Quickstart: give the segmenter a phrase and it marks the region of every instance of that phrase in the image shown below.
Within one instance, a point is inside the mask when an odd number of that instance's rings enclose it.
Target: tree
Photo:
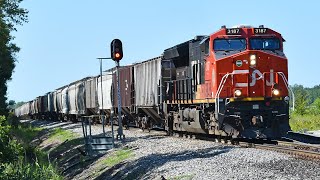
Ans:
[[[320,97],[319,97],[316,99],[315,100],[311,105],[310,109],[310,113],[313,115],[320,115]]]
[[[15,109],[16,105],[16,102],[14,100],[10,100],[8,103],[7,110],[8,108],[11,112],[11,110]]]
[[[310,99],[309,103],[310,102],[311,103],[315,101],[319,96],[320,98],[320,85],[317,85],[311,88],[305,88],[307,92]]]
[[[295,84],[292,88],[294,92],[295,96],[295,113],[300,114],[298,115],[303,115],[307,113],[308,98],[307,92],[302,85],[297,85]]]
[[[12,34],[13,31],[16,31],[16,25],[21,25],[27,21],[28,15],[27,17],[28,12],[27,10],[19,7],[19,5],[23,0],[0,0],[0,114],[7,115],[7,102],[6,104],[7,96],[6,98],[7,90],[7,83],[11,78],[15,65],[16,58],[16,54],[21,49],[15,45],[12,41],[14,40],[14,36]]]
[[[9,105],[11,106],[16,104],[17,103],[13,100],[10,100],[8,104]]]

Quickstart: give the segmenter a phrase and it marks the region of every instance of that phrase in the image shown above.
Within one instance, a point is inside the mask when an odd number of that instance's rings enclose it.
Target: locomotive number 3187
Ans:
[[[257,34],[265,34],[267,32],[267,28],[254,28],[254,33]]]
[[[240,34],[240,29],[238,28],[229,28],[231,29],[226,29],[226,34],[229,35],[236,35]]]

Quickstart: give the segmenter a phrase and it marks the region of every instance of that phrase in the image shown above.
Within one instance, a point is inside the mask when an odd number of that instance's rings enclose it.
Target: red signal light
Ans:
[[[122,59],[123,57],[122,43],[121,40],[117,39],[114,39],[111,43],[111,59],[115,60],[113,61],[118,61]]]

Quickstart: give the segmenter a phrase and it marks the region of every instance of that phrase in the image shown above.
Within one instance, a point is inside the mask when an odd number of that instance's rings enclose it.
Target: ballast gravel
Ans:
[[[320,179],[320,163],[315,161],[310,161],[297,159],[289,155],[271,151],[249,148],[242,148],[230,145],[195,139],[171,137],[165,136],[164,132],[152,131],[150,133],[135,129],[124,130],[125,140],[115,142],[119,148],[126,146],[132,148],[134,156],[112,174],[99,178],[106,179],[294,179]],[[33,123],[46,128],[50,128],[59,127],[68,129],[82,136],[82,127],[80,122],[76,124],[44,121],[34,121]],[[92,134],[102,134],[102,125],[94,125],[92,128]],[[106,131],[110,134],[110,127],[106,126]],[[119,127],[115,127],[115,135],[117,134],[116,129]]]

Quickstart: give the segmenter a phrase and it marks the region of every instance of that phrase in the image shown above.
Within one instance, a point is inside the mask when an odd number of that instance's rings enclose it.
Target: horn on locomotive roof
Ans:
[[[230,27],[233,28],[252,28],[254,27],[250,25],[240,24],[241,25],[237,25]]]

